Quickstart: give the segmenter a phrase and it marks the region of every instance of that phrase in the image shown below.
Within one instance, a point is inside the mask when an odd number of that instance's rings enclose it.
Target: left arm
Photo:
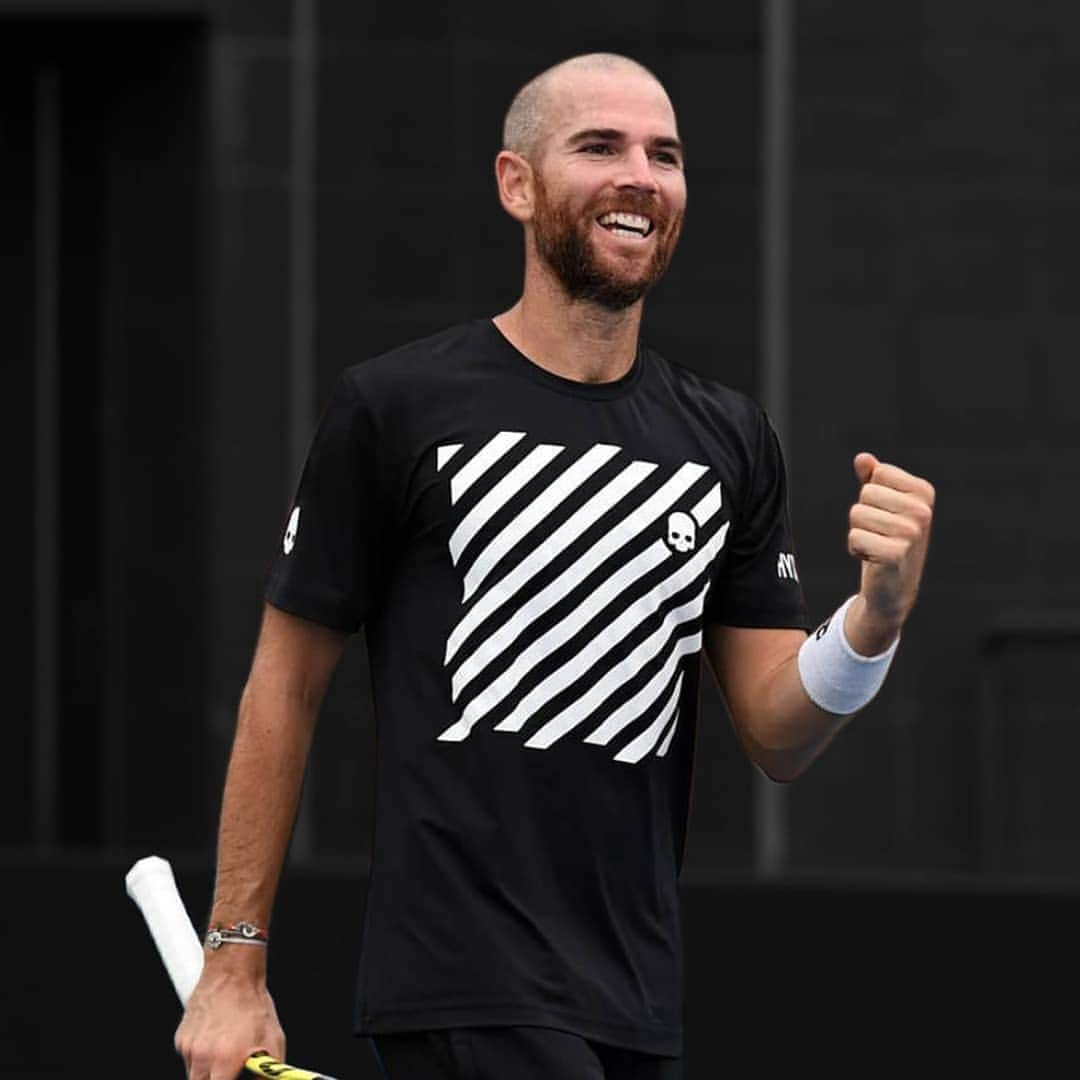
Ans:
[[[741,628],[712,624],[705,629],[704,640],[705,651],[745,755],[771,779],[784,783],[795,779],[813,762],[847,721],[848,717],[832,715],[814,705],[804,690],[798,673],[796,656],[807,635],[802,630]]]
[[[783,782],[793,780],[808,768],[855,713],[830,713],[816,704],[808,694],[799,673],[798,655],[807,638],[801,630],[744,628],[712,624],[704,629],[705,650],[744,751],[770,778]],[[863,452],[855,457],[855,469],[862,488],[851,511],[847,548],[862,564],[859,594],[847,610],[842,633],[853,651],[866,658],[883,653],[895,642],[917,596],[927,552],[935,493],[928,482]]]

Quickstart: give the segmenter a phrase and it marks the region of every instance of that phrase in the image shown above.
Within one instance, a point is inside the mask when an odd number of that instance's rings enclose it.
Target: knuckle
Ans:
[[[919,522],[910,517],[905,516],[899,519],[900,526],[898,531],[903,542],[908,545],[921,535],[922,530]]]

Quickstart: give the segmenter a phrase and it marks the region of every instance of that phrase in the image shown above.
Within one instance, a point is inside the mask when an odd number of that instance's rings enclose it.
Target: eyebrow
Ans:
[[[567,141],[568,145],[575,146],[591,141],[619,141],[625,137],[623,132],[617,129],[594,128],[579,131],[570,136]],[[659,149],[667,149],[676,151],[685,158],[685,147],[681,140],[672,136],[656,136],[649,140],[650,146]]]

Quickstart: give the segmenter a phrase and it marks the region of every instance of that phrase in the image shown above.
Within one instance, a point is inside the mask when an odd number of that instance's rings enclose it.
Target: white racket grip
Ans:
[[[185,1005],[201,974],[203,963],[203,949],[179,894],[171,866],[168,861],[158,856],[147,856],[137,861],[128,872],[125,879],[127,893],[140,909],[181,1002]]]

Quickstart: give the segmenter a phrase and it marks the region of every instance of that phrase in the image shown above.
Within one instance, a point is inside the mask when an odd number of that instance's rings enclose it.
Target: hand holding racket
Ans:
[[[166,969],[181,1001],[185,1006],[201,974],[203,963],[203,949],[178,892],[170,864],[159,856],[149,856],[136,862],[127,873],[125,881],[128,894],[141,910]],[[289,1065],[260,1050],[248,1057],[244,1064],[246,1073],[283,1080],[333,1080],[333,1078]]]

